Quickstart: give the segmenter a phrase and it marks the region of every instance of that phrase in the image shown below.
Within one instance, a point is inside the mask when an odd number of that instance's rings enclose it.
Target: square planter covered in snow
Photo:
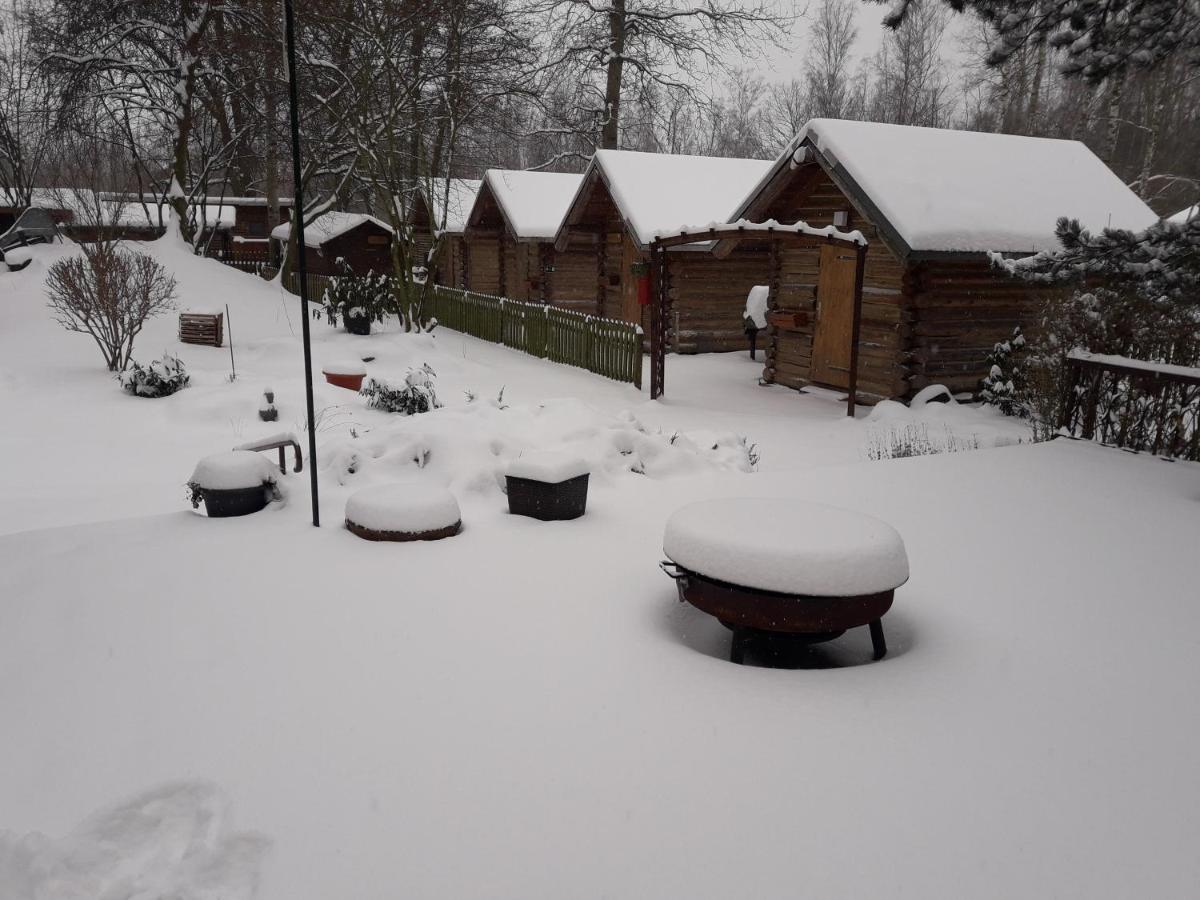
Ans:
[[[524,454],[508,466],[506,480],[510,513],[527,516],[547,521],[575,519],[585,514],[590,469],[587,462],[580,458],[558,453],[540,452]]]

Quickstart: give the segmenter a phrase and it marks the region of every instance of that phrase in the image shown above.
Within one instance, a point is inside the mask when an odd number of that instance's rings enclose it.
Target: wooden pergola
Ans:
[[[650,336],[651,372],[650,389],[652,400],[661,397],[665,389],[665,364],[668,324],[671,320],[670,274],[668,249],[689,244],[711,242],[735,243],[746,240],[777,243],[784,242],[814,247],[829,244],[852,250],[856,255],[847,411],[847,415],[852,417],[855,412],[864,268],[867,243],[860,233],[835,232],[831,229],[815,228],[800,221],[792,225],[739,222],[695,231],[681,230],[675,233],[657,235],[650,247],[651,307]],[[772,283],[772,297],[778,287]]]

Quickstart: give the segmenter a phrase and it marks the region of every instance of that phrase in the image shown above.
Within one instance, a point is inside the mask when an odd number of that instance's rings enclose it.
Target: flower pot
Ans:
[[[327,372],[323,372],[327,382],[333,385],[357,392],[361,390],[365,374],[342,374]]]
[[[347,332],[357,335],[365,336],[370,334],[371,326],[371,320],[369,316],[344,316],[344,325]]]
[[[552,483],[507,475],[506,482],[510,513],[536,518],[545,521],[557,521],[574,519],[585,515],[589,475],[585,474],[556,483]]]
[[[263,485],[248,488],[216,490],[210,489],[200,489],[208,517],[230,517],[248,515],[259,511],[267,505],[267,491]]]
[[[264,409],[260,409],[259,412],[260,419],[265,422],[276,421],[278,418],[278,411],[274,406]]]

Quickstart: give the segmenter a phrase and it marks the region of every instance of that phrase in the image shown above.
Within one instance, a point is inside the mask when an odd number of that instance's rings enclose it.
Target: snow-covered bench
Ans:
[[[669,518],[664,535],[665,571],[676,580],[681,599],[712,615],[733,631],[732,661],[742,663],[746,643],[760,633],[788,634],[808,644],[838,638],[847,628],[869,625],[876,660],[887,654],[881,619],[892,605],[894,590],[907,581],[909,572],[904,543],[894,528],[870,516],[829,506],[792,500],[733,498],[697,502],[681,508]]]

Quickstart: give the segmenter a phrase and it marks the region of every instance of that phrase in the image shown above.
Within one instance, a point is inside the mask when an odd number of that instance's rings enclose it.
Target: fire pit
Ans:
[[[676,580],[680,599],[715,617],[734,632],[730,660],[743,663],[747,644],[768,635],[807,645],[835,639],[851,627],[869,626],[875,659],[881,659],[887,652],[881,619],[892,606],[894,591],[908,579],[908,564],[902,540],[892,527],[870,516],[822,505],[782,500],[727,499],[698,502],[680,509],[668,520],[664,541],[664,571]]]

